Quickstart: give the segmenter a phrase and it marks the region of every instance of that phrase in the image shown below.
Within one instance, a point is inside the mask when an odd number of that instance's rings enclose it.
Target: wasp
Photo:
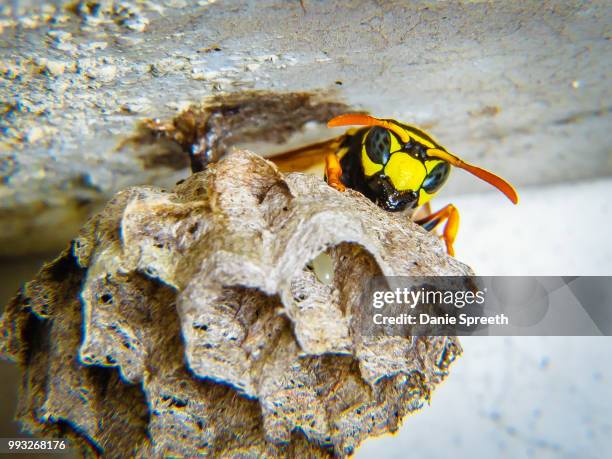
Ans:
[[[444,222],[442,235],[449,255],[454,256],[453,246],[459,226],[459,212],[451,203],[432,214],[429,207],[429,200],[435,196],[447,181],[452,166],[465,170],[494,186],[516,205],[519,199],[512,185],[500,177],[486,170],[468,163],[451,153],[428,134],[413,126],[390,119],[380,119],[364,114],[343,114],[328,121],[328,127],[351,126],[362,126],[347,130],[345,134],[335,138],[282,153],[271,158],[283,172],[302,171],[311,167],[323,158],[325,165],[325,180],[330,186],[342,192],[348,187],[361,193],[383,209],[392,212],[406,212],[427,231],[433,231]]]

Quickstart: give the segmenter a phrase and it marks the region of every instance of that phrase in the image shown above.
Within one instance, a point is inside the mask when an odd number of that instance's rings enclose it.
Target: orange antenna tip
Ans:
[[[465,162],[459,158],[445,151],[437,149],[431,149],[427,151],[427,155],[444,160],[454,166],[465,170],[492,185],[504,194],[509,200],[515,204],[518,204],[519,200],[518,194],[512,185],[502,178],[484,169]]]

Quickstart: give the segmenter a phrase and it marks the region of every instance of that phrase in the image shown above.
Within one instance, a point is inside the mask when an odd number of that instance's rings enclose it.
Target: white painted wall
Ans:
[[[609,441],[612,431],[612,337],[462,337],[464,355],[453,364],[448,379],[433,393],[432,404],[406,420],[398,434],[369,440],[358,450],[356,458],[493,458],[610,458]],[[453,202],[460,209],[462,220],[456,246],[457,257],[471,265],[480,275],[612,275],[612,246],[610,239],[612,220],[612,178],[597,181],[522,189],[520,206],[514,207],[496,192],[457,196],[441,197],[435,203]]]

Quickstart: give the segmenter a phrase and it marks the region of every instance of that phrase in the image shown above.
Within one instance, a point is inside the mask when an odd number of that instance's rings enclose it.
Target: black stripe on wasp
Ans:
[[[391,212],[408,211],[413,217],[414,221],[428,231],[433,231],[444,222],[443,237],[449,254],[454,255],[453,244],[459,227],[459,214],[456,208],[450,204],[433,213],[429,210],[429,201],[445,184],[453,166],[467,171],[497,188],[513,203],[517,205],[519,198],[513,186],[502,178],[486,170],[468,163],[451,153],[428,134],[418,128],[390,119],[379,119],[365,114],[346,114],[335,117],[328,122],[328,127],[349,126],[361,126],[347,130],[342,136],[275,155],[270,158],[284,172],[304,171],[324,161],[325,179],[329,185],[342,192],[348,187],[360,192],[382,208]]]

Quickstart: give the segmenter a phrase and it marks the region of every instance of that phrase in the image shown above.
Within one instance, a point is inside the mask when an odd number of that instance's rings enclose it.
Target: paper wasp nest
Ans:
[[[1,351],[21,363],[24,373],[17,416],[32,432],[73,438],[87,455],[113,457],[213,456],[218,457],[347,457],[367,437],[397,430],[402,418],[428,401],[433,388],[447,375],[449,365],[462,350],[453,337],[379,338],[360,336],[352,324],[369,312],[360,307],[360,287],[373,275],[469,275],[471,270],[446,254],[437,238],[398,215],[384,212],[356,192],[338,193],[317,177],[301,174],[281,175],[271,163],[249,152],[237,152],[203,172],[191,176],[171,191],[140,186],[119,192],[103,211],[88,223],[69,248],[28,283],[8,307],[2,321]],[[307,263],[325,250],[331,258],[334,271],[332,284],[321,283]]]

